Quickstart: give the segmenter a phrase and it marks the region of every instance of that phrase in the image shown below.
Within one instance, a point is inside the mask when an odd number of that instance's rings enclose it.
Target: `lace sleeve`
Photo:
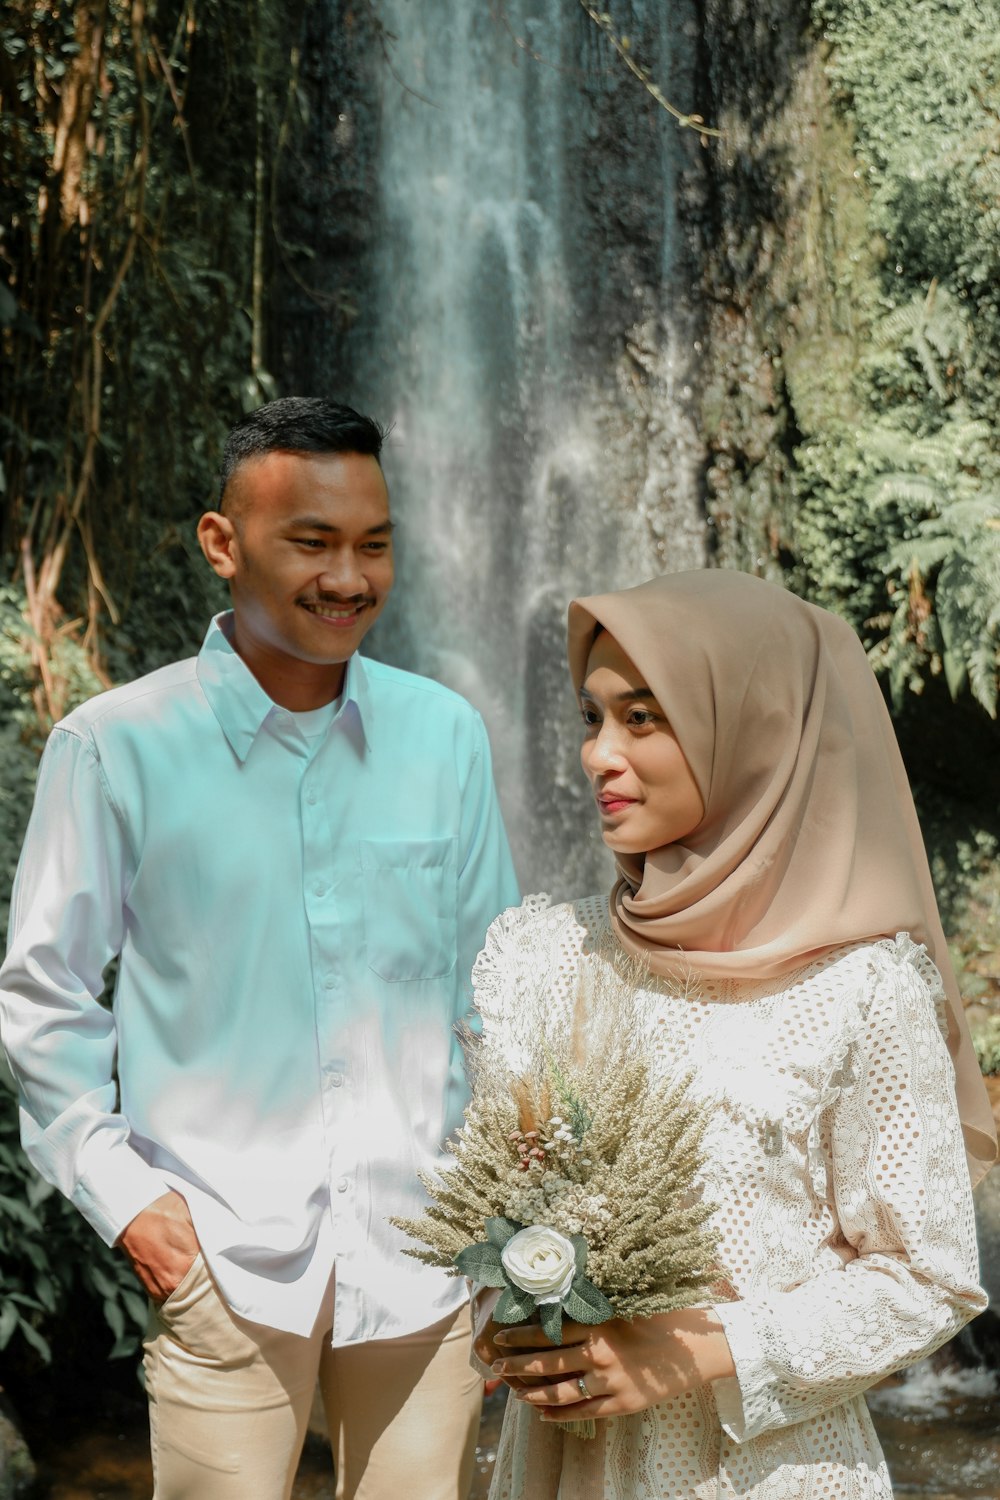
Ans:
[[[476,1010],[486,1024],[499,1022],[504,1012],[504,997],[510,981],[510,967],[516,951],[523,948],[526,923],[551,906],[548,894],[533,894],[525,897],[519,906],[507,908],[496,917],[487,931],[483,947],[473,965],[472,984]]]
[[[919,961],[922,951],[904,937],[874,948],[870,1009],[853,1064],[830,1106],[823,1133],[836,1210],[843,1235],[856,1254],[844,1267],[825,1271],[784,1292],[773,1292],[716,1308],[729,1339],[737,1376],[715,1384],[721,1424],[737,1442],[817,1414],[857,1395],[879,1379],[933,1351],[987,1304],[978,1277],[973,1208],[950,1062],[938,1022],[933,966]]]

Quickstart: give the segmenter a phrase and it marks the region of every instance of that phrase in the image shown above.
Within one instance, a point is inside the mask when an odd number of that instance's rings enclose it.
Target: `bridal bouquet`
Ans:
[[[427,1248],[410,1248],[406,1253],[502,1292],[492,1316],[498,1324],[538,1320],[551,1343],[561,1343],[563,1316],[587,1324],[672,1311],[707,1299],[717,1274],[711,1267],[718,1243],[708,1224],[713,1209],[698,1188],[707,1111],[688,1097],[688,1078],[666,1077],[655,1067],[655,1017],[645,1017],[642,993],[646,970],[615,946],[581,958],[575,1001],[559,1008],[549,976],[537,973],[537,963],[515,964],[484,1010],[484,1034],[464,1037],[473,1090],[463,1126],[449,1145],[450,1165],[421,1179],[433,1201],[421,1218],[392,1221]]]

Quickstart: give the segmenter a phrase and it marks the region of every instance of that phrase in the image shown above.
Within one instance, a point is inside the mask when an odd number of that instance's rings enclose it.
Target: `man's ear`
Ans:
[[[198,523],[197,537],[205,558],[217,575],[224,579],[231,579],[236,571],[234,552],[237,545],[236,530],[232,520],[220,512],[210,511],[203,514]]]

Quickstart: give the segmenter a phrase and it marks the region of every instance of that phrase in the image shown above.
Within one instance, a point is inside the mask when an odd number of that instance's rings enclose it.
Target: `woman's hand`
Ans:
[[[491,1330],[491,1341],[499,1353],[492,1369],[511,1386],[516,1398],[539,1409],[542,1418],[559,1422],[633,1413],[735,1372],[723,1326],[711,1309],[695,1308],[636,1320],[613,1319],[590,1328],[570,1321],[563,1324],[564,1344],[552,1346],[539,1325],[517,1325]]]
[[[497,1335],[505,1335],[511,1331],[511,1324],[496,1324],[491,1317],[501,1294],[499,1290],[480,1287],[473,1294],[471,1298],[474,1352],[482,1364],[495,1370],[497,1361],[503,1359],[506,1351],[497,1341]],[[523,1378],[509,1377],[506,1382],[511,1388],[517,1390],[530,1385],[543,1384],[545,1377]],[[498,1377],[486,1381],[486,1393],[490,1394],[505,1382]]]
[[[499,1290],[480,1287],[474,1291],[471,1297],[471,1304],[473,1331],[473,1349],[480,1362],[487,1367],[492,1367],[504,1352],[495,1342],[497,1333],[508,1331],[509,1325],[494,1323],[492,1313],[501,1295]],[[485,1379],[485,1394],[490,1395],[504,1382],[498,1377]],[[532,1383],[512,1380],[508,1384],[518,1388],[523,1384]]]

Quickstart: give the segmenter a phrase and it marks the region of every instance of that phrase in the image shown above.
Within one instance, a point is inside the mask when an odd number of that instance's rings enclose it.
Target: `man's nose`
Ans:
[[[321,591],[339,595],[353,595],[367,593],[367,583],[360,561],[351,548],[326,557],[323,570],[316,581]]]

